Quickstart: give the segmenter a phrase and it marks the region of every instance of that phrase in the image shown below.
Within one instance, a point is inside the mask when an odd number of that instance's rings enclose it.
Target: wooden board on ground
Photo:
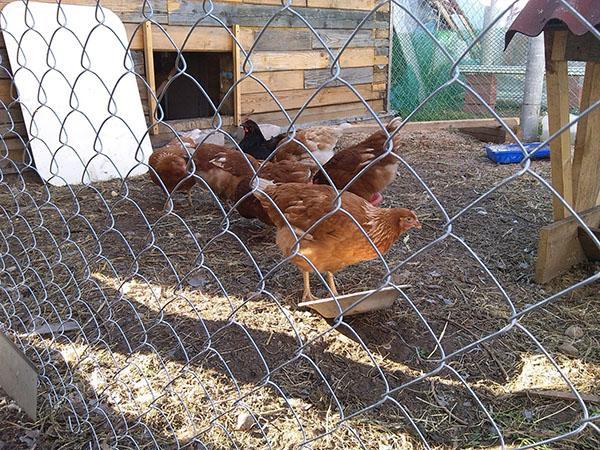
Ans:
[[[506,142],[506,130],[501,126],[495,126],[464,127],[459,128],[459,131],[483,142],[490,143],[501,144]]]
[[[365,291],[349,294],[337,296],[335,300],[332,297],[301,303],[297,306],[310,308],[316,311],[325,318],[333,318],[338,316],[343,310],[345,315],[355,315],[383,309],[390,307],[398,296],[398,290],[392,286],[378,291]]]
[[[541,229],[540,238],[538,246],[538,257],[536,265],[536,269],[535,278],[538,283],[545,283],[564,273],[575,265],[585,261],[587,259],[582,248],[578,235],[578,229],[579,225],[573,216],[553,223]],[[597,227],[600,223],[600,205],[578,214],[589,227]]]
[[[458,129],[468,127],[499,126],[497,119],[466,119],[464,120],[430,121],[420,122],[409,122],[402,128],[401,132],[430,131],[448,129]],[[370,133],[380,129],[380,125],[373,121],[357,124],[344,130],[345,133],[365,132]],[[519,118],[503,118],[504,123],[512,130],[515,131],[519,125]],[[384,124],[389,122],[390,118],[382,118]]]
[[[0,385],[4,390],[32,420],[36,420],[37,410],[37,373],[35,368],[23,352],[15,346],[13,342],[0,331],[0,362]]]
[[[585,255],[589,260],[600,261],[600,249],[584,228],[580,226],[578,229],[578,237]],[[589,227],[593,235],[600,241],[600,228],[596,227]]]

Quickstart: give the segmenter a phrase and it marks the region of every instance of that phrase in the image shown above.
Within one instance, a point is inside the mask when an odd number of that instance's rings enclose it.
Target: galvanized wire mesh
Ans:
[[[459,65],[462,79],[473,87],[501,117],[518,117],[523,98],[529,37],[516,36],[505,51],[504,46],[504,35],[514,16],[503,13],[511,0],[476,0],[450,1],[406,0],[401,4],[410,9],[415,18],[403,12],[403,8],[396,8],[392,20],[394,28],[391,56],[390,108],[402,115],[407,115],[430,94],[451,77],[449,70],[451,64],[443,55],[416,20],[420,20],[450,54],[455,59],[459,58],[478,34],[492,23],[482,39],[461,58]],[[438,95],[415,116],[415,120],[448,120],[492,117],[486,107],[475,97],[456,86],[450,86]],[[583,79],[584,64],[572,61],[569,65],[570,83],[570,106],[573,113],[578,113]],[[407,96],[403,93],[406,85],[412,88],[413,95]],[[545,94],[542,99],[542,113],[548,109]]]
[[[539,224],[549,222],[551,197],[558,195],[547,179],[548,171],[527,157],[516,170],[497,172],[484,165],[464,172],[459,148],[443,148],[443,135],[408,134],[397,154],[388,138],[385,155],[393,154],[399,163],[397,182],[389,195],[391,205],[415,208],[425,228],[402,238],[396,250],[348,270],[344,290],[395,288],[399,296],[392,309],[355,319],[341,313],[329,322],[296,307],[300,284],[289,261],[276,250],[273,231],[238,216],[232,206],[221,201],[189,162],[189,174],[203,189],[194,191],[194,206],[186,210],[173,195],[165,212],[159,187],[129,173],[113,181],[54,186],[35,177],[36,166],[26,151],[27,138],[17,138],[25,155],[23,166],[9,158],[8,142],[20,135],[12,118],[21,102],[15,91],[13,103],[1,105],[7,118],[2,134],[0,324],[39,369],[42,395],[39,447],[48,448],[456,448],[507,447],[592,448],[597,444],[600,413],[593,397],[598,375],[597,297],[598,268],[578,269],[549,287],[536,286],[531,279],[531,265]],[[393,7],[413,20],[423,42],[437,52],[442,75],[403,116],[402,125],[429,110],[456,107],[438,100],[448,91],[468,93],[502,124],[502,111],[490,107],[459,70],[495,24],[476,29],[459,50],[427,24],[412,6],[398,0]],[[340,60],[351,40],[373,16],[389,5],[388,1],[377,2],[339,50],[331,50],[300,8],[286,0],[258,31],[257,40],[281,17],[294,18],[318,38],[331,60],[331,76],[315,90],[314,95],[333,82],[347,85],[382,126],[383,122],[355,88],[340,76]],[[558,352],[564,327],[577,319],[589,319],[572,337],[581,352],[568,358]],[[191,32],[208,20],[230,32],[229,24],[214,13],[215,1],[199,2]],[[214,111],[213,131],[239,150],[224,126],[220,105],[209,100]],[[243,49],[243,78],[255,77],[252,60],[256,45]],[[3,59],[2,69],[11,78],[34,62],[23,58],[16,68]],[[150,2],[139,5],[143,18],[160,27]],[[534,390],[550,386],[564,397],[545,397]],[[171,77],[188,77],[183,56]],[[154,122],[147,129],[126,152],[136,153]],[[122,75],[135,74],[135,63],[125,57]],[[439,183],[454,162],[457,180]],[[289,130],[310,104],[312,95],[290,120]],[[344,210],[338,202],[315,225]],[[61,148],[47,148],[51,155],[69,146],[69,136],[61,136]],[[433,147],[428,153],[410,151],[422,141]],[[57,4],[56,11],[61,30],[70,30]],[[593,235],[576,212],[561,200],[589,235]],[[106,15],[97,4],[97,23],[101,29]],[[56,72],[48,49],[47,73]],[[106,117],[120,117],[109,102]],[[394,84],[391,90],[409,91],[411,86]],[[82,58],[82,74],[94,66]],[[484,227],[473,228],[476,218],[484,217]],[[107,150],[100,145],[93,147],[100,157]],[[322,294],[331,293],[320,276]],[[162,124],[163,112],[158,101],[157,118]],[[71,109],[80,113],[80,102],[71,102]],[[206,94],[201,83],[192,79],[195,88]],[[299,230],[299,241],[312,230]],[[138,167],[148,167],[147,160],[139,159]],[[264,81],[261,86],[278,102]],[[587,23],[590,32],[600,38],[597,30]],[[433,165],[422,169],[424,157]],[[32,34],[36,23],[26,20]],[[589,115],[599,101],[582,113]],[[497,16],[508,14],[508,4]],[[148,89],[144,77],[135,76]]]

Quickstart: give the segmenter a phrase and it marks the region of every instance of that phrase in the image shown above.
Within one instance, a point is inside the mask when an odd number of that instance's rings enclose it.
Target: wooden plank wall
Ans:
[[[234,24],[240,24],[242,47],[247,51],[255,44],[251,59],[254,68],[253,75],[263,81],[293,117],[319,86],[330,78],[331,57],[323,46],[322,41],[336,54],[375,4],[375,0],[293,0],[294,9],[302,14],[317,31],[319,38],[297,17],[281,9],[281,0],[222,0],[214,2],[213,15],[230,27]],[[389,31],[389,13],[386,6],[371,16],[354,36],[340,58],[341,77],[352,84],[376,112],[384,111],[387,86]],[[186,45],[186,50],[232,52],[232,42],[229,34],[214,18],[206,17],[192,31],[192,27],[203,14],[203,0],[151,0],[153,11],[152,20],[161,25],[179,47],[191,31],[191,36]],[[299,123],[323,120],[352,118],[367,115],[367,110],[354,93],[339,81],[333,81],[315,97],[300,118]],[[142,12],[143,2],[139,0],[101,0],[100,5],[114,11],[124,21],[130,40],[136,71],[145,77],[142,49],[142,30],[139,26],[145,19]],[[283,124],[285,119],[279,108],[262,86],[247,77],[241,85],[242,114],[259,120]],[[23,146],[17,135],[21,134],[27,140],[22,116],[18,104],[10,108],[13,124],[8,120],[8,113],[0,113],[0,133],[4,142],[0,142],[0,156],[8,153],[15,159],[23,159]],[[4,43],[0,36],[0,99],[7,105],[13,102],[9,66]],[[158,51],[176,50],[159,26],[153,25],[153,41]],[[138,81],[146,115],[148,93],[143,81]],[[63,0],[63,4],[96,5],[96,0]],[[278,15],[264,34],[260,34],[261,28],[274,14]],[[0,0],[0,9],[10,1]],[[56,0],[41,0],[49,3]]]

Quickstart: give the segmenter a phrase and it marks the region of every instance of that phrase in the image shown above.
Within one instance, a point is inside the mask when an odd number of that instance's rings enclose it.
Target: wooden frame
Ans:
[[[148,98],[149,118],[151,125],[150,134],[154,135],[158,134],[159,129],[156,120],[156,110],[157,106],[156,95],[156,88],[154,62],[154,53],[152,30],[152,23],[146,20],[143,24],[143,44],[146,78],[149,87]]]
[[[600,106],[579,120],[574,151],[572,156],[571,149],[569,128],[550,142],[553,186],[563,198],[582,218],[588,226],[597,227],[600,222],[600,133]],[[566,30],[547,30],[545,34],[547,91],[549,123],[550,136],[569,123],[569,95],[567,66],[569,58],[578,59],[587,58],[585,75],[580,108],[583,111],[600,99],[600,44],[592,34],[576,37]],[[554,196],[553,201],[554,218],[556,222],[542,229],[538,249],[538,256],[536,268],[536,281],[544,283],[565,272],[574,265],[584,261],[585,257],[578,236],[578,224],[558,198]],[[586,50],[577,56],[577,48]]]
[[[163,133],[171,133],[170,128],[166,128],[157,123],[154,113],[157,106],[156,97],[156,86],[154,60],[154,52],[176,52],[177,50],[195,52],[218,52],[223,53],[232,52],[234,82],[238,81],[240,77],[239,69],[236,73],[235,67],[240,67],[240,50],[226,30],[214,27],[197,27],[191,35],[189,26],[172,26],[164,25],[165,32],[158,27],[152,27],[151,21],[145,21],[142,25],[142,33],[138,33],[138,26],[131,24],[126,24],[126,29],[131,41],[130,50],[143,51],[146,77],[148,85],[153,95],[149,92],[147,98],[150,119],[153,124],[150,129],[150,134],[155,135]],[[189,127],[196,128],[209,127],[212,122],[208,118],[201,117],[169,122],[175,129]],[[233,123],[239,126],[241,115],[241,87],[237,85],[233,92],[234,104],[234,112]],[[233,34],[240,43],[243,38],[239,25],[234,25],[232,29]],[[225,125],[232,123],[225,120]],[[169,41],[169,35],[173,41]]]
[[[241,42],[240,26],[236,23],[232,28],[232,32],[235,39],[231,39],[232,45],[233,71],[233,81],[234,85],[233,94],[233,107],[234,111],[233,124],[238,127],[241,123],[241,117],[242,113],[241,96],[240,75],[241,67],[240,68],[241,61],[241,53],[239,45],[236,44],[235,40]]]

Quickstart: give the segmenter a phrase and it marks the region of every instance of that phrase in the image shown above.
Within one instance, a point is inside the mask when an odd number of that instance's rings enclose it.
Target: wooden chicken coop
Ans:
[[[131,48],[137,72],[143,76],[151,87],[160,91],[174,69],[177,47],[183,51],[187,67],[186,72],[202,85],[213,102],[218,105],[239,75],[244,59],[228,30],[211,17],[196,23],[204,14],[204,0],[151,0],[153,25],[145,20],[142,0],[102,0],[98,4],[115,12],[124,23],[131,41]],[[261,29],[273,15],[279,12],[256,46],[251,57],[255,76],[264,82],[291,116],[299,110],[318,86],[329,77],[330,57],[312,31],[290,12],[282,11],[281,0],[214,0],[212,14],[223,22],[241,43],[245,50],[249,50]],[[341,57],[342,77],[352,84],[375,111],[382,112],[386,104],[389,38],[389,9],[387,4],[370,17],[356,34]],[[317,31],[326,44],[335,54],[375,5],[375,0],[293,0],[293,6]],[[205,97],[187,77],[178,77],[165,92],[161,102],[165,120],[177,130],[210,127],[213,111]],[[221,110],[225,125],[229,125],[250,114],[256,121],[282,124],[286,121],[278,106],[262,86],[250,79],[243,81],[237,90],[224,101]],[[351,91],[340,83],[334,83],[321,91],[304,112],[298,123],[366,116],[368,110]],[[15,159],[22,158],[23,144],[17,139],[19,134],[27,141],[25,128],[18,103],[14,101],[10,74],[2,71],[0,82],[0,98],[7,104],[13,103],[9,113],[15,122],[15,132],[3,136],[10,153],[13,148],[19,154]],[[147,118],[154,105],[143,82],[138,82]],[[96,5],[96,0],[64,0],[62,4]],[[168,128],[161,124],[152,129],[153,134],[167,133]],[[3,40],[0,49],[4,68],[8,66]],[[4,111],[3,128],[7,129],[10,118]],[[0,8],[10,2],[1,0]],[[146,16],[151,11],[146,5]]]
[[[582,112],[600,100],[600,41],[579,18],[563,5],[551,0],[531,0],[523,9],[507,33],[507,44],[516,32],[535,37],[543,31],[545,37],[546,79],[550,136],[569,123],[569,94],[568,61],[585,61],[586,65],[580,108]],[[571,148],[568,128],[550,142],[553,187],[581,217],[588,227],[597,230],[600,224],[600,107],[579,119],[574,149]],[[546,282],[565,272],[574,265],[583,261],[599,249],[555,195],[553,201],[554,223],[541,229],[536,275],[537,282]],[[597,0],[569,0],[570,4],[597,30],[600,23],[600,11]]]

